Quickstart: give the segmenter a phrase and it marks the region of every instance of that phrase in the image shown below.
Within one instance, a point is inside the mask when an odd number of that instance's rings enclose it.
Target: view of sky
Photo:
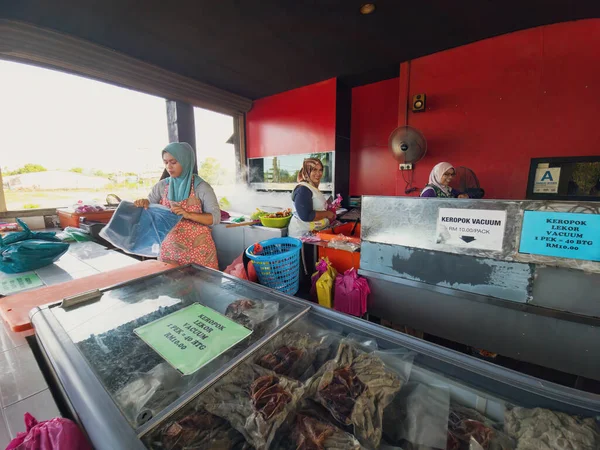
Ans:
[[[140,172],[159,169],[162,165],[160,151],[168,142],[166,107],[164,99],[69,74],[7,61],[0,61],[0,167],[12,170],[29,163],[40,164],[50,170],[78,167],[108,171]],[[195,108],[196,131],[199,159],[210,157],[218,159],[222,166],[234,167],[233,146],[225,143],[232,133],[233,122],[231,117]]]

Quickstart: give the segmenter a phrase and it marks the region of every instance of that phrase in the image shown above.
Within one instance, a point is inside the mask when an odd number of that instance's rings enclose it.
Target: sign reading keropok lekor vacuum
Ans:
[[[506,211],[470,209],[440,208],[438,217],[436,233],[436,243],[441,244],[467,248],[500,251],[502,250],[506,220]]]
[[[521,236],[519,252],[533,254],[594,261],[600,261],[600,215],[592,214],[537,211],[525,211]]]

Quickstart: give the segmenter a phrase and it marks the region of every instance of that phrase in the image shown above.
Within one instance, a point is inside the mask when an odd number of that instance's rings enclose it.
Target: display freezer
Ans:
[[[546,437],[561,446],[566,438],[577,443],[572,448],[591,449],[600,447],[597,419],[600,415],[600,396],[541,381],[340,313],[205,268],[188,266],[101,291],[94,291],[31,311],[38,341],[62,397],[96,449],[287,448],[477,448],[522,448],[545,427]],[[226,329],[230,322],[250,335],[228,347],[225,342],[233,333],[223,334],[213,346],[219,349],[197,370],[182,369],[175,356],[147,337],[147,330],[165,346],[190,344],[192,337],[164,332],[163,325],[181,324],[190,310],[211,311],[200,316],[206,322],[182,326],[210,339],[201,329]],[[202,353],[195,352],[185,363],[195,363]]]

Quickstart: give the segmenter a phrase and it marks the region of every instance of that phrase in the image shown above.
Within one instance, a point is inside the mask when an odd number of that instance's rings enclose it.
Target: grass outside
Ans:
[[[103,189],[42,190],[4,190],[6,201],[7,211],[15,210],[44,208],[67,207],[71,206],[80,200],[85,203],[92,202],[96,202],[100,204],[105,204],[107,195],[114,194],[123,200],[127,200],[132,201],[139,198],[146,198],[152,187],[158,180],[153,180],[140,184],[126,183],[109,186]]]

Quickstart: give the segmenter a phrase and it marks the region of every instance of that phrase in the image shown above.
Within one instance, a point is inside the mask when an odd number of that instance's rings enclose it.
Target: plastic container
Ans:
[[[265,227],[276,228],[284,228],[288,226],[292,216],[287,216],[289,217],[277,218],[270,218],[260,217],[261,224]]]
[[[260,284],[290,295],[295,295],[299,288],[300,260],[300,251],[303,243],[298,239],[289,237],[282,238],[274,238],[259,242],[259,244],[262,248],[261,254],[254,254],[254,245],[247,248],[246,254],[253,263]]]
[[[338,272],[343,273],[351,268],[358,270],[360,267],[360,252],[350,252],[345,250],[322,247],[318,247],[318,254],[319,258],[327,257],[333,266]],[[360,243],[360,237],[361,227],[360,223],[356,225],[354,236],[350,236],[352,230],[356,223],[352,222],[319,232],[317,235],[321,240],[330,241],[340,234],[347,236],[351,242]]]
[[[108,223],[114,213],[115,209],[108,209],[102,212],[88,213],[77,213],[70,209],[57,209],[57,213],[61,228],[72,227],[79,227],[81,217],[85,217],[88,221],[93,222]]]

